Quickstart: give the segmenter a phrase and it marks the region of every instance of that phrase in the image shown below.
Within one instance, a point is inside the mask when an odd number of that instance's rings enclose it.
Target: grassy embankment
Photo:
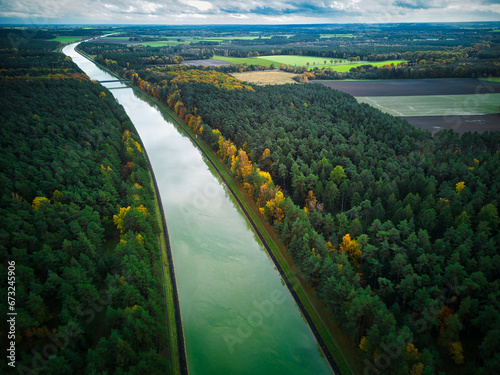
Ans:
[[[172,374],[177,375],[181,375],[181,369],[178,342],[178,335],[175,314],[175,305],[173,288],[171,280],[173,276],[170,272],[167,254],[167,238],[162,224],[162,219],[161,208],[157,199],[157,195],[155,193],[155,200],[154,204],[155,208],[155,215],[161,231],[159,242],[161,254],[163,275],[166,281],[165,286],[165,297],[167,313],[167,320],[169,336],[170,360],[172,368]],[[94,61],[94,60],[91,56],[80,50],[77,51],[95,64],[109,73],[118,78],[122,78],[110,71],[110,70]],[[153,181],[152,173],[150,168],[149,172],[152,188],[156,191]],[[134,87],[134,88],[141,92],[140,90]]]
[[[178,336],[175,313],[175,306],[173,286],[171,282],[172,278],[170,271],[167,253],[168,249],[167,246],[166,234],[164,231],[163,225],[159,225],[161,231],[159,241],[164,279],[168,281],[164,283],[164,289],[167,314],[167,326],[169,337],[169,352],[166,354],[169,355],[172,373],[174,375],[181,375],[181,369],[178,342]],[[162,223],[162,212],[156,194],[154,203],[156,219],[158,223]],[[151,186],[155,191],[155,188],[151,171],[149,173],[151,180]]]

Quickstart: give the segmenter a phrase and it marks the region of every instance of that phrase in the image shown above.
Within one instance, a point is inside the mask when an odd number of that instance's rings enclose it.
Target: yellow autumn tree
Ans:
[[[124,207],[120,208],[119,212],[117,215],[113,215],[113,223],[114,223],[123,235],[124,232],[124,220],[127,213],[130,209],[131,208],[129,205],[128,207]]]
[[[196,134],[201,134],[203,129],[203,126],[201,125],[202,121],[201,116],[194,117],[193,115],[193,121],[192,119],[189,125],[189,126],[193,131]]]
[[[423,363],[416,363],[418,364],[414,364],[411,369],[410,372],[411,375],[422,375],[424,370],[424,366]]]
[[[457,194],[461,194],[460,193],[465,187],[465,182],[463,181],[456,183],[456,190]]]
[[[246,152],[240,149],[237,156],[233,158],[231,167],[231,171],[236,174],[240,181],[245,181],[246,177],[250,175],[253,169],[252,163],[250,161]]]
[[[38,210],[44,205],[49,203],[50,202],[48,198],[41,196],[43,197],[35,197],[33,200],[32,205],[33,209]]]
[[[331,244],[332,243],[328,241],[327,243],[326,241],[326,245],[329,252],[335,251],[335,247]]]
[[[140,144],[136,141],[134,141],[134,143],[136,147],[139,152],[142,152],[142,148]]]
[[[412,342],[406,346],[406,351],[408,359],[418,359],[419,357],[418,347],[417,349]]]
[[[224,159],[223,150],[224,138],[221,134],[220,136],[220,133],[217,129],[217,131],[219,135],[218,142],[219,148],[217,152],[220,157]]]
[[[342,243],[339,246],[339,251],[343,252],[348,254],[348,258],[350,262],[354,267],[359,268],[359,261],[362,255],[362,251],[360,246],[355,239],[352,239],[349,233],[343,237]]]
[[[269,148],[266,148],[261,156],[261,165],[269,167],[272,165],[272,161],[269,157],[266,161],[266,159],[270,154],[271,153]]]
[[[236,154],[237,150],[236,146],[234,145],[230,139],[226,140],[223,139],[223,137],[219,138],[220,151],[220,155],[224,161],[228,158],[232,161],[235,154]],[[220,138],[222,138],[222,145],[221,146]]]
[[[270,149],[268,148],[266,148],[263,153],[261,157],[261,159],[263,159],[270,155]]]
[[[368,348],[368,341],[366,337],[367,336],[363,336],[360,341],[359,347],[362,351],[367,352]]]
[[[147,213],[147,208],[141,204],[140,206],[136,208],[136,209],[144,215],[146,216],[148,212]]]
[[[452,358],[456,364],[462,364],[464,363],[464,359],[462,343],[459,341],[455,342],[450,343],[449,350],[450,354]]]
[[[260,169],[257,169],[258,174],[261,178],[262,176],[263,183],[261,184],[265,185],[270,186],[272,179],[269,173],[264,171],[260,171]]]
[[[275,197],[271,199],[266,202],[266,206],[268,213],[268,217],[271,218],[276,221],[281,222],[284,218],[284,213],[281,207],[280,208],[280,203],[284,201],[284,196],[282,192],[278,190],[275,194]]]

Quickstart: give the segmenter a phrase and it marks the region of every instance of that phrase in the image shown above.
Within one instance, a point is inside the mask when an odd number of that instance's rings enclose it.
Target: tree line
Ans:
[[[51,42],[33,41],[26,48],[1,50],[0,61],[10,61],[0,76],[0,89],[3,107],[0,116],[0,165],[0,229],[1,276],[7,281],[7,261],[14,261],[16,266],[16,368],[21,373],[60,374],[74,373],[157,374],[171,373],[166,345],[168,341],[161,277],[162,272],[158,245],[159,227],[155,219],[154,196],[150,174],[142,145],[129,118],[105,88],[92,82],[67,57],[46,51],[53,48]],[[7,302],[7,285],[2,283],[1,294]],[[4,330],[0,335],[3,345],[9,341]],[[6,361],[2,361],[2,369],[7,371]]]
[[[128,46],[124,44],[111,43],[98,41],[100,42],[94,42],[81,44],[79,48],[88,54],[95,56],[95,61],[103,65],[110,67],[115,64],[117,68],[126,68],[139,69],[143,67],[173,64],[179,64],[186,60],[195,60],[208,59],[213,56],[213,52],[205,48],[195,48],[183,46],[172,46],[154,47],[139,45]]]

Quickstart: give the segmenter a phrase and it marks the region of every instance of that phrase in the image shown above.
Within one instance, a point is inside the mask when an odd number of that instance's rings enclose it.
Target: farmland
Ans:
[[[347,81],[313,81],[335,89],[346,92],[356,97],[391,96],[409,96],[432,95],[455,95],[472,94],[495,93],[500,93],[500,84],[476,79],[423,79],[419,80],[399,80]]]
[[[500,114],[494,114],[492,115],[458,116],[427,116],[405,117],[403,118],[418,128],[431,131],[432,134],[440,130],[447,129],[447,130],[451,129],[459,133],[463,133],[468,131],[481,133],[489,131],[500,131]]]
[[[397,97],[391,96],[369,97],[357,97],[358,102],[369,104],[385,112],[393,115],[402,117],[411,116],[430,116],[453,115],[465,116],[489,114],[499,113],[500,94],[485,94],[479,95],[473,94],[471,95],[435,95],[403,96]]]
[[[296,82],[291,78],[296,75],[292,73],[281,72],[283,71],[272,70],[274,71],[261,71],[251,72],[233,73],[232,76],[240,80],[259,85],[280,84],[285,84],[290,83],[295,84]]]
[[[387,113],[404,118],[417,127],[435,132],[442,129],[452,129],[458,132],[473,131],[481,132],[495,130],[500,130],[499,106],[500,100],[500,83],[474,79],[427,79],[423,80],[385,80],[363,81],[314,81],[329,87],[346,92],[356,97],[358,102],[366,103]]]

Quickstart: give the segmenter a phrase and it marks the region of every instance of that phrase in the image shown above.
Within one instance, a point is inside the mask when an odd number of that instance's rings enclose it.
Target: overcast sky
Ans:
[[[265,24],[340,23],[360,22],[367,23],[416,22],[500,21],[500,0],[342,0],[328,1],[294,0],[241,0],[237,1],[221,0],[207,1],[201,0],[24,0],[0,0],[0,23],[48,24],[52,23],[133,24]]]

